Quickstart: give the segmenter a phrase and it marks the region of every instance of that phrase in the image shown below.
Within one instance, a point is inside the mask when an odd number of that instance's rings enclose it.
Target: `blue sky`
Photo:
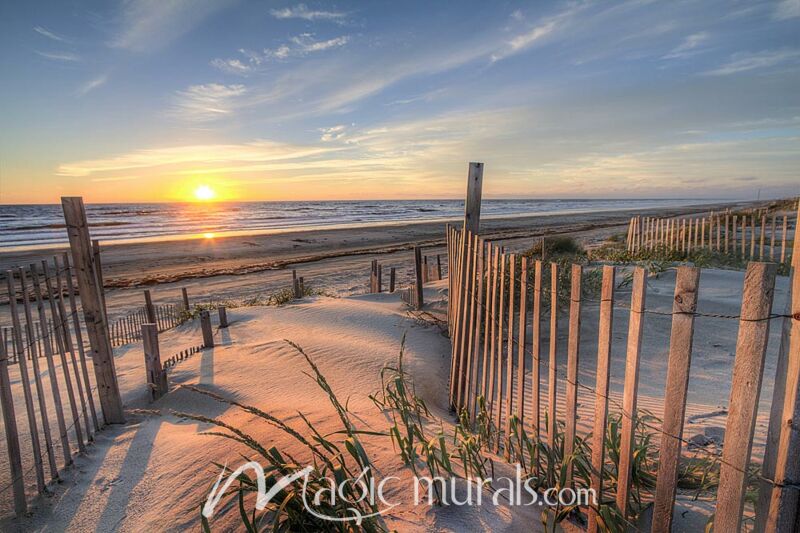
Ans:
[[[130,0],[122,2],[5,2],[0,9],[0,202],[54,202],[63,194],[79,194],[91,201],[145,201],[189,198],[194,187],[207,183],[222,199],[278,199],[461,197],[469,160],[486,162],[484,195],[492,197],[751,197],[800,193],[800,0],[769,2],[678,1],[674,2],[264,2],[189,0]]]

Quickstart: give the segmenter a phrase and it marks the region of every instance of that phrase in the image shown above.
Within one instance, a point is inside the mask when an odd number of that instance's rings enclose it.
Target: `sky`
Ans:
[[[81,195],[89,202],[137,202],[190,200],[199,186],[221,200],[273,200],[463,198],[469,161],[483,161],[485,198],[752,198],[800,194],[800,0],[769,2],[669,1],[468,2],[436,1],[305,2],[224,0],[31,1],[0,4],[0,203],[56,203],[62,195]]]

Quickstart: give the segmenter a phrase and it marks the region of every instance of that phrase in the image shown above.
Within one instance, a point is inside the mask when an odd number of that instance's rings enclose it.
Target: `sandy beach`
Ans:
[[[413,245],[425,246],[425,254],[432,257],[438,254],[446,265],[446,252],[444,248],[445,222],[422,222],[338,229],[299,231],[271,234],[130,244],[109,244],[101,248],[108,309],[111,320],[143,304],[141,289],[150,288],[157,303],[179,303],[181,287],[186,287],[193,302],[235,300],[273,293],[290,285],[292,268],[314,287],[336,295],[358,294],[367,291],[370,260],[378,259],[388,267],[397,267],[398,286],[410,283],[413,277]],[[567,234],[576,236],[587,246],[601,242],[612,234],[623,233],[631,216],[671,216],[708,213],[710,211],[749,205],[743,202],[721,204],[639,210],[486,219],[481,222],[486,238],[503,244],[512,252],[526,249],[542,236]],[[0,252],[0,271],[50,258],[62,249]],[[0,296],[0,325],[7,325],[7,306]]]

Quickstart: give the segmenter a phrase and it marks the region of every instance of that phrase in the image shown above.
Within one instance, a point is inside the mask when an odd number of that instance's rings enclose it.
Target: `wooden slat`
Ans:
[[[557,381],[558,377],[557,366],[558,330],[558,264],[551,262],[550,309],[550,328],[549,351],[548,380],[548,445],[551,449],[555,449],[556,444],[557,414]],[[554,482],[555,466],[552,461],[548,463],[548,480]],[[554,459],[554,455],[550,456]]]
[[[40,327],[44,337],[49,342],[44,342],[44,349],[48,371],[48,375],[56,414],[62,453],[65,467],[72,464],[72,456],[66,426],[58,381],[52,353],[53,349],[49,340],[52,334],[49,328],[43,302],[40,281],[36,264],[30,264],[30,271],[34,295],[39,319]]]
[[[533,360],[532,364],[531,385],[531,424],[534,436],[537,441],[541,439],[540,423],[541,399],[540,395],[541,375],[541,307],[542,285],[542,261],[536,260],[534,267],[533,314],[532,321],[532,354]],[[538,475],[538,449],[534,451],[535,455],[534,462],[535,475]]]
[[[786,260],[786,248],[788,225],[788,218],[784,214],[783,219],[781,246],[780,263],[783,264]],[[796,224],[800,223],[800,218]]]
[[[67,347],[63,344],[66,342],[66,329],[58,312],[53,287],[51,275],[47,261],[42,261],[43,274],[52,320],[53,318],[53,334],[55,338],[64,378],[65,387],[72,417],[73,425],[80,452],[85,453],[86,449],[80,419],[80,412],[78,409],[73,385],[66,356]]]
[[[489,405],[488,392],[489,369],[490,363],[490,344],[491,338],[492,306],[493,284],[492,279],[493,247],[487,243],[485,253],[485,297],[484,295],[485,308],[483,314],[483,342],[481,372],[480,394],[486,403],[487,409]]]
[[[476,255],[477,267],[475,291],[474,296],[475,301],[471,325],[472,338],[470,347],[468,364],[469,376],[466,401],[470,416],[474,421],[476,403],[479,361],[478,357],[481,335],[481,320],[483,315],[484,297],[484,291],[483,287],[484,281],[484,260],[485,242],[476,235]]]
[[[22,517],[27,510],[21,455],[21,451],[11,386],[8,370],[9,352],[6,346],[6,338],[4,334],[0,346],[0,407],[2,411],[7,449],[9,471],[11,478],[10,486],[13,490],[14,506],[16,517]]]
[[[489,372],[487,398],[489,418],[492,419],[493,410],[497,405],[495,398],[495,387],[497,367],[497,356],[498,304],[498,297],[500,288],[500,280],[498,271],[500,254],[499,248],[495,246],[490,246],[493,253],[491,273],[492,275],[492,295],[490,311],[491,331],[490,330]]]
[[[458,414],[465,407],[464,400],[464,392],[466,379],[469,370],[467,366],[468,360],[468,353],[472,339],[471,319],[473,315],[475,304],[474,298],[475,294],[475,272],[477,264],[477,256],[475,247],[477,236],[468,232],[469,242],[465,259],[467,263],[466,277],[464,278],[465,292],[465,298],[463,302],[463,321],[458,362],[458,372],[456,376],[456,410]]]
[[[564,449],[563,453],[564,461],[567,465],[565,486],[570,487],[572,482],[573,463],[570,458],[574,450],[576,430],[577,408],[577,396],[581,315],[582,266],[577,264],[572,264],[570,300],[568,341],[568,355],[566,385],[566,403]]]
[[[769,247],[770,249],[769,257],[770,261],[774,261],[775,257],[775,248],[776,226],[776,215],[777,214],[773,213],[771,222],[770,241]]]
[[[608,407],[608,401],[610,358],[613,326],[613,312],[615,277],[615,269],[611,266],[604,266],[601,291],[601,300],[599,318],[598,345],[595,391],[595,404],[593,432],[591,450],[592,473],[590,480],[590,488],[594,489],[598,503],[602,501],[602,472],[605,459],[604,440]],[[588,514],[588,532],[595,533],[598,529],[598,522],[596,509],[590,508]]]
[[[39,442],[39,430],[36,424],[36,411],[33,406],[33,394],[31,393],[30,378],[28,374],[28,365],[25,355],[25,342],[22,336],[22,329],[17,308],[17,293],[13,270],[6,270],[6,281],[8,289],[8,299],[14,335],[14,340],[22,385],[22,393],[25,400],[25,411],[28,416],[28,431],[31,438],[31,446],[33,450],[33,460],[36,472],[36,486],[40,493],[45,490],[44,471],[41,446]],[[47,409],[39,382],[38,361],[35,345],[30,340],[32,333],[30,317],[26,322],[28,336],[28,342],[31,347],[32,360],[37,386],[40,412],[44,421],[45,438],[50,441],[50,427],[47,422]],[[22,292],[23,301],[27,301],[27,293],[22,270],[18,268],[17,272],[20,278],[20,288]],[[47,443],[47,449],[50,453],[51,461],[51,471],[57,478],[58,472],[55,466],[55,458],[52,454],[53,447]]]
[[[505,433],[506,439],[505,454],[507,461],[510,457],[510,447],[508,443],[511,437],[511,419],[513,411],[513,389],[514,375],[513,371],[514,363],[514,329],[515,307],[515,289],[516,267],[516,258],[515,254],[509,254],[509,280],[508,303],[507,338],[506,373],[506,391],[505,414]]]
[[[495,443],[495,453],[499,452],[501,428],[502,428],[503,396],[504,373],[503,368],[503,349],[505,313],[505,298],[506,288],[505,279],[507,258],[505,254],[500,253],[500,266],[498,316],[496,362],[497,376],[496,380],[497,394],[497,399],[496,420],[495,424],[498,433],[498,437]]]
[[[693,340],[694,326],[694,314],[697,308],[697,302],[700,268],[681,266],[677,270],[672,312],[673,312],[664,405],[664,415],[662,430],[656,491],[652,524],[652,532],[667,533],[671,531],[672,518],[680,457]]]
[[[776,265],[769,263],[750,263],[746,271],[729,406],[720,474],[714,528],[718,531],[740,531],[745,495],[746,473],[749,463],[768,338],[776,272]]]
[[[527,342],[527,302],[528,258],[522,255],[521,260],[519,308],[518,345],[517,368],[517,381],[518,399],[516,412],[521,424],[524,420],[525,409],[524,394],[524,387],[525,365],[526,355],[525,350]]]
[[[471,240],[467,231],[462,230],[458,237],[458,268],[455,282],[456,298],[454,313],[455,317],[454,334],[451,340],[452,348],[450,386],[450,406],[457,411],[458,407],[456,403],[459,368],[462,343],[462,338],[464,334],[464,325],[466,314],[466,284],[464,280],[467,279],[468,251]]]
[[[633,484],[632,471],[633,450],[637,409],[640,357],[646,295],[646,270],[640,267],[635,267],[633,274],[633,278],[627,346],[622,418],[621,423],[621,437],[616,500],[617,507],[626,519],[630,516],[629,501],[630,492]]]

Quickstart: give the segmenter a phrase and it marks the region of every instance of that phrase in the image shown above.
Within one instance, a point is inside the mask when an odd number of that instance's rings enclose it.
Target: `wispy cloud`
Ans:
[[[734,54],[729,62],[715,69],[706,72],[705,74],[717,76],[729,75],[752,70],[770,67],[790,62],[796,62],[800,57],[800,50],[796,49],[782,49],[778,50],[772,50],[753,53],[740,53]]]
[[[200,122],[212,121],[226,116],[233,112],[237,106],[239,98],[247,92],[246,86],[239,84],[226,85],[214,83],[194,85],[183,91],[177,91],[172,114],[186,120]]]
[[[116,177],[105,175],[123,171],[126,177],[133,171],[153,169],[180,171],[192,171],[222,165],[239,165],[247,167],[268,162],[288,161],[314,157],[341,150],[337,147],[320,147],[296,145],[262,140],[257,140],[252,142],[239,144],[213,144],[193,145],[135,150],[125,154],[99,159],[78,161],[59,165],[57,173],[62,176],[76,177],[95,176],[108,179]]]
[[[316,10],[310,10],[306,5],[301,3],[293,7],[288,7],[281,9],[274,9],[270,11],[273,17],[280,19],[291,19],[295,18],[310,21],[322,20],[334,22],[338,24],[344,24],[347,19],[347,14],[343,12]]]
[[[51,52],[45,52],[36,50],[36,53],[41,56],[51,60],[71,62],[76,62],[81,61],[81,57],[75,53],[63,51]]]
[[[663,56],[663,59],[672,59],[683,58],[695,55],[699,52],[698,48],[709,39],[709,34],[706,32],[700,32],[687,36],[683,41],[683,42],[674,48],[667,54]]]
[[[88,81],[79,87],[78,91],[78,95],[83,96],[105,84],[108,80],[108,76],[106,74],[102,74]]]
[[[211,61],[211,65],[224,72],[231,74],[246,75],[257,69],[261,65],[272,60],[283,61],[292,58],[304,57],[310,54],[322,52],[344,46],[350,41],[350,37],[345,35],[323,40],[316,40],[314,34],[305,33],[292,37],[286,42],[274,48],[266,48],[260,51],[244,49],[238,51],[244,59],[234,58],[224,59],[218,58]]]
[[[210,64],[216,68],[222,71],[230,74],[245,75],[249,74],[253,70],[252,66],[238,59],[222,59],[218,58],[211,61]]]
[[[800,0],[783,0],[777,4],[774,15],[777,20],[785,20],[793,18],[800,17]]]
[[[46,37],[55,41],[66,43],[71,43],[72,41],[45,28],[41,26],[35,26],[32,30]]]
[[[322,133],[320,140],[324,142],[329,142],[339,140],[344,138],[346,134],[347,125],[341,124],[335,126],[317,129]]]
[[[325,51],[334,48],[342,47],[349,42],[350,37],[346,35],[320,41],[316,40],[313,34],[309,33],[304,33],[291,38],[289,42],[281,45],[274,49],[264,49],[262,59],[286,59],[292,57],[301,57],[312,53]]]
[[[230,5],[234,0],[127,0],[120,15],[119,30],[109,44],[114,47],[140,52],[154,51],[180,37],[195,27],[210,15]]]
[[[577,6],[572,6],[554,15],[544,18],[537,24],[523,32],[517,34],[506,42],[501,48],[493,53],[490,59],[494,62],[524,51],[551,35],[558,29],[567,24],[571,18],[584,7],[577,4]],[[519,18],[512,15],[512,18],[519,20]]]

